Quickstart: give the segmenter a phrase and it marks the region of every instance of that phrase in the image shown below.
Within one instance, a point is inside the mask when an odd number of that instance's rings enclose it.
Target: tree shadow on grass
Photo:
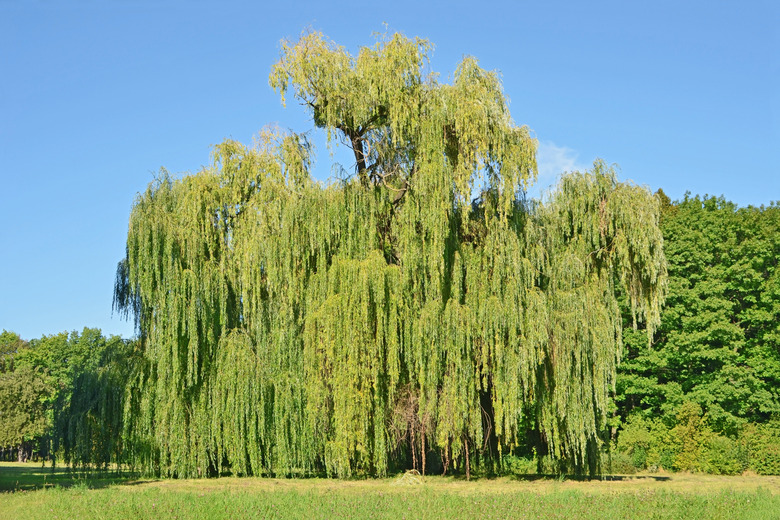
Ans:
[[[671,477],[656,475],[605,475],[593,477],[572,475],[536,474],[514,474],[508,476],[511,480],[524,481],[549,480],[579,481],[586,482],[609,481],[615,482],[644,480],[647,481],[669,481]]]
[[[660,475],[637,475],[633,474],[623,475],[604,475],[592,477],[572,474],[567,475],[530,473],[520,473],[490,474],[480,473],[472,474],[469,480],[464,473],[451,474],[446,477],[454,481],[465,482],[468,480],[475,482],[482,481],[493,481],[506,480],[518,482],[553,481],[566,481],[589,482],[609,481],[613,482],[632,481],[654,481],[661,482],[671,480],[671,477]],[[437,478],[438,474],[428,474],[432,477]]]
[[[1,463],[0,468],[0,493],[27,491],[59,487],[63,488],[80,487],[88,489],[100,489],[116,485],[132,485],[138,483],[138,475],[127,471],[121,472],[109,470],[96,470],[84,471],[76,470],[66,467],[53,467],[36,463]]]
[[[76,470],[66,467],[53,467],[36,463],[0,463],[0,494],[60,487],[65,488],[101,489],[113,486],[135,486],[149,481],[139,479],[139,474],[127,471],[118,472],[113,470]],[[471,479],[475,481],[503,478],[518,482],[547,481],[609,481],[614,482],[629,481],[669,481],[671,477],[658,475],[605,475],[593,478],[572,475],[536,474],[508,474],[502,477],[489,475],[472,475]],[[454,480],[466,480],[465,475],[453,475]]]

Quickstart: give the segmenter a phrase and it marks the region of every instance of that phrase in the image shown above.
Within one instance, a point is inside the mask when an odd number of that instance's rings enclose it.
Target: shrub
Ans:
[[[700,405],[690,401],[682,404],[677,413],[677,424],[670,432],[670,440],[676,447],[676,454],[673,464],[673,468],[678,471],[706,471],[705,456],[706,448],[710,440],[714,435],[706,423]]]
[[[614,450],[602,457],[602,468],[605,473],[623,475],[636,473],[637,469],[641,469],[645,466],[637,466],[631,456],[626,453]]]
[[[617,444],[612,457],[612,464],[614,469],[617,464],[631,464],[635,471],[645,469],[647,465],[648,453],[653,444],[653,439],[650,430],[650,421],[645,420],[642,416],[637,415],[629,418],[619,435]]]
[[[524,475],[535,474],[537,469],[537,461],[535,457],[519,457],[515,455],[508,454],[503,456],[502,461],[502,465],[505,473],[516,475]]]
[[[675,442],[668,427],[659,419],[646,419],[638,415],[630,417],[618,437],[615,451],[628,459],[635,470],[648,470],[655,471],[661,468],[672,469],[680,449],[679,444]],[[613,466],[615,458],[613,454]]]
[[[747,453],[748,468],[759,474],[766,475],[780,475],[780,419],[775,419],[767,424],[757,425],[749,425],[742,431],[741,440]]]
[[[705,451],[705,459],[703,467],[706,472],[715,474],[734,475],[741,473],[747,468],[747,463],[744,451],[738,442],[734,440],[723,436],[715,435],[710,438]]]

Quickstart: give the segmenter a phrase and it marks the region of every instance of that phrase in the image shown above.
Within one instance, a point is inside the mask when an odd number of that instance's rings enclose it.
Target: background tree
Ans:
[[[81,335],[71,334],[71,348],[84,354],[83,363],[76,369],[66,391],[61,390],[56,411],[53,435],[54,449],[61,461],[74,467],[107,469],[110,464],[127,462],[123,423],[127,385],[137,369],[135,343],[116,336],[105,338],[97,329],[85,329]]]
[[[27,343],[20,338],[18,334],[4,330],[0,334],[0,373],[14,370],[14,358],[20,350],[27,346]]]
[[[665,251],[669,260],[669,294],[654,347],[648,348],[644,334],[627,331],[628,357],[621,367],[617,396],[624,417],[635,411],[650,416],[674,417],[684,401],[696,402],[705,412],[715,431],[733,436],[748,422],[765,422],[780,411],[778,368],[780,364],[777,336],[779,319],[777,294],[778,260],[780,256],[780,209],[776,206],[739,208],[722,198],[686,196],[681,202],[666,205],[661,221]]]
[[[7,373],[7,384],[0,389],[0,396],[15,412],[17,419],[7,423],[6,438],[11,439],[11,431],[18,427],[25,440],[24,452],[29,454],[33,446],[41,457],[53,457],[72,465],[106,467],[110,463],[124,462],[123,423],[125,396],[125,388],[135,369],[134,355],[134,343],[115,336],[105,338],[99,329],[84,328],[82,332],[62,333],[22,342],[16,335],[13,343],[25,345],[14,352],[13,370]],[[22,393],[21,386],[27,386]]]
[[[48,433],[51,424],[49,411],[50,399],[54,391],[51,381],[45,374],[28,367],[20,367],[13,371],[0,373],[0,446],[16,448],[18,462],[24,462],[32,456],[32,451],[39,448],[38,441]]]

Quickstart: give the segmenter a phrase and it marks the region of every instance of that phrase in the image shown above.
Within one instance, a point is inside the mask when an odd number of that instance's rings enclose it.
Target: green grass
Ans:
[[[40,463],[12,463],[0,462],[0,493],[28,491],[57,487],[62,487],[66,488],[77,487],[96,489],[125,484],[130,480],[126,473],[124,475],[114,472],[99,471],[90,473],[75,471],[60,467],[53,468],[49,465],[44,466]]]
[[[172,480],[148,481],[111,478],[85,478],[32,465],[0,464],[0,518],[18,519],[43,518],[157,519],[162,518],[197,519],[220,518],[246,519],[253,518],[359,519],[367,518],[472,518],[619,519],[623,518],[692,519],[780,519],[780,480],[776,477],[721,477],[686,475],[644,476],[604,481],[563,481],[547,479],[482,479],[469,482],[454,478],[427,477],[422,484],[400,485],[397,479],[346,481],[319,479],[294,480],[225,478],[208,480]]]

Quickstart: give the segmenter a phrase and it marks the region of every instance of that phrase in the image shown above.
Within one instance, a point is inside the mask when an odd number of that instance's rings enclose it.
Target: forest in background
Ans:
[[[690,197],[673,203],[660,191],[662,202],[661,226],[669,272],[669,291],[658,331],[649,347],[641,330],[624,329],[624,359],[619,367],[615,400],[619,431],[615,450],[623,468],[684,470],[732,474],[751,469],[759,473],[780,473],[780,272],[777,268],[780,255],[780,207],[776,202],[767,206],[741,208],[721,197]]]
[[[602,433],[605,470],[621,474],[647,470],[686,471],[735,474],[750,470],[760,474],[780,474],[780,275],[776,267],[780,256],[780,206],[740,208],[721,197],[689,197],[672,203],[660,192],[663,202],[661,224],[669,270],[669,292],[659,328],[649,347],[643,330],[630,327],[630,315],[626,315],[623,351],[608,429]],[[142,360],[137,341],[103,336],[96,329],[25,340],[5,330],[0,337],[0,442],[3,461],[22,457],[52,460],[79,468],[107,467],[114,462],[132,466],[132,450],[124,436],[125,390]],[[499,472],[528,474],[538,469],[532,446],[521,446],[505,452]]]

